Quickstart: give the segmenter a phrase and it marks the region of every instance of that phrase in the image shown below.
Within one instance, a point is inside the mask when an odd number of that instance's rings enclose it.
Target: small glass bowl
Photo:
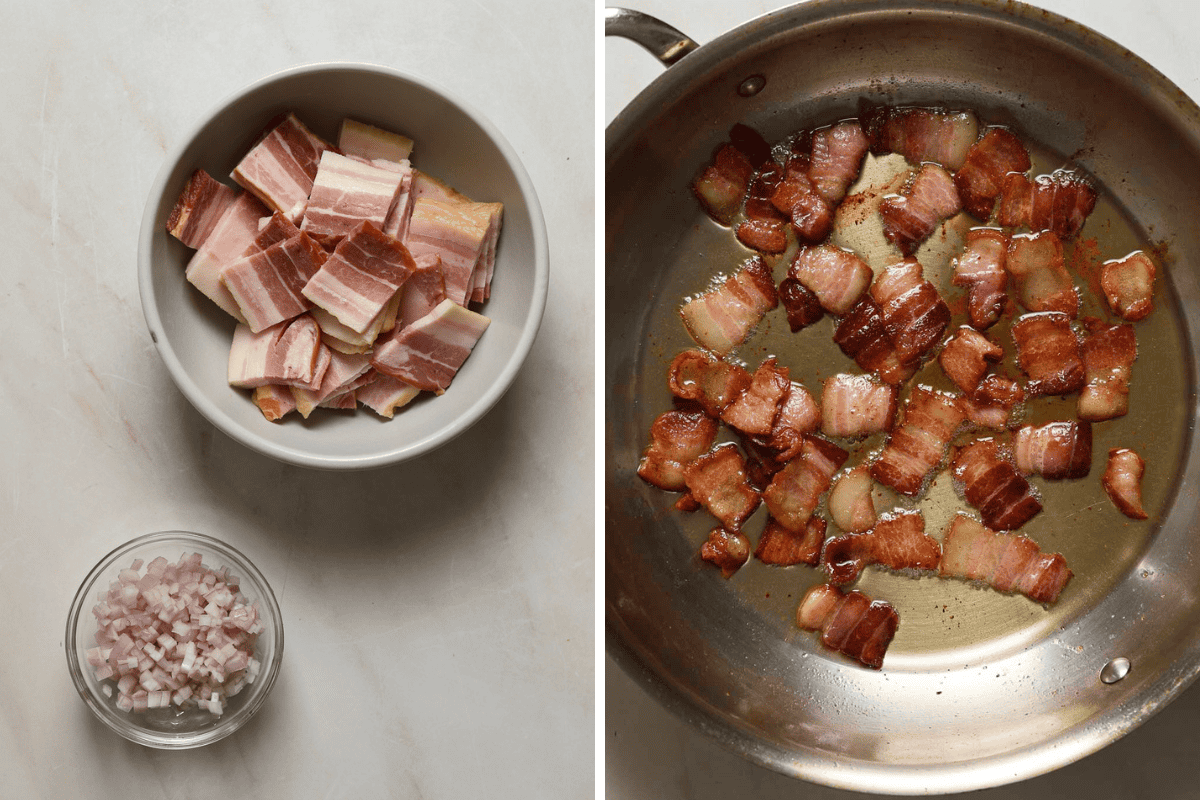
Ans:
[[[161,749],[183,749],[199,747],[219,741],[243,726],[261,708],[277,677],[283,653],[284,633],[281,612],[271,588],[259,570],[239,551],[211,537],[193,532],[168,531],[148,534],[132,540],[109,553],[88,574],[74,598],[66,625],[66,656],[71,677],[80,696],[99,719],[118,734],[138,744]],[[95,646],[96,620],[92,610],[118,575],[138,558],[147,564],[159,555],[174,563],[189,553],[200,553],[205,567],[216,570],[226,567],[239,581],[240,594],[250,606],[256,604],[264,630],[258,636],[254,655],[262,667],[253,683],[248,683],[239,693],[224,700],[224,711],[219,717],[195,706],[182,709],[172,706],[141,711],[123,711],[116,706],[117,692],[113,680],[98,680],[86,656],[87,650]],[[111,686],[111,697],[104,695],[104,685]]]

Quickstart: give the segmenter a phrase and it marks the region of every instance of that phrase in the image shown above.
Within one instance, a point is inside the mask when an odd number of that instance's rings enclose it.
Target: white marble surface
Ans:
[[[802,797],[814,800],[848,800],[868,796],[797,781],[755,765],[727,751],[702,734],[686,726],[643,691],[608,658],[605,671],[604,775],[606,797],[617,800],[653,797],[662,800],[724,800],[743,797],[771,800]],[[1142,727],[1101,752],[1048,775],[1016,784],[969,795],[990,800],[1014,800],[1031,797],[1196,798],[1194,763],[1200,751],[1192,731],[1200,714],[1200,686],[1193,687]],[[1193,98],[1200,98],[1200,66],[1195,59],[1194,41],[1200,26],[1200,5],[1172,0],[1148,0],[1134,4],[1120,0],[1039,0],[1035,4],[1085,24],[1139,54]],[[618,4],[649,13],[672,24],[701,44],[752,18],[785,5],[771,0],[631,0]],[[633,42],[612,38],[605,40],[605,124],[663,70],[657,61]]]
[[[588,4],[533,0],[503,6],[478,2],[246,2],[78,3],[52,1],[8,7],[0,34],[0,163],[0,213],[6,246],[0,265],[4,349],[0,361],[0,593],[7,643],[0,653],[0,798],[19,799],[196,797],[331,798],[585,798],[594,792],[594,466],[593,461],[594,17]],[[275,70],[321,60],[369,61],[424,75],[465,98],[491,119],[515,147],[540,194],[552,248],[549,299],[539,338],[510,391],[481,422],[449,445],[410,464],[363,473],[333,474],[284,466],[245,449],[208,425],[175,389],[145,330],[136,283],[136,239],[148,190],[165,154],[203,113],[233,91]],[[281,676],[260,715],[230,739],[199,751],[162,752],[127,743],[94,720],[73,689],[65,666],[63,629],[69,603],[85,573],[105,552],[134,535],[161,529],[189,529],[216,535],[245,552],[271,580],[284,611],[287,647]]]

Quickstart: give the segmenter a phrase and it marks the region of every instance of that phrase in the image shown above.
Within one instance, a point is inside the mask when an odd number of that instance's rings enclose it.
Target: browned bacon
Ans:
[[[1102,477],[1102,485],[1115,506],[1124,514],[1130,518],[1142,520],[1147,518],[1147,514],[1143,507],[1141,483],[1146,462],[1133,450],[1128,448],[1113,448],[1109,451],[1106,469]]]
[[[1078,479],[1086,476],[1090,472],[1092,449],[1092,436],[1091,423],[1072,420],[1051,422],[1039,426],[1025,425],[1016,431],[1013,444],[1014,459],[1019,470],[1027,474],[1038,474],[1048,479]]]
[[[1101,266],[1101,287],[1109,306],[1116,315],[1129,322],[1134,322],[1145,318],[1153,309],[1153,285],[1156,273],[1155,265],[1143,251],[1136,251],[1121,259],[1108,261]]]
[[[235,193],[232,188],[216,180],[202,169],[196,169],[190,177],[171,211],[166,224],[166,229],[186,246],[195,249],[201,246],[235,198]]]
[[[991,364],[999,362],[1003,357],[1003,349],[972,327],[962,326],[949,339],[938,356],[938,361],[948,378],[969,396],[975,392]]]
[[[788,390],[779,406],[778,413],[768,436],[761,439],[762,445],[778,452],[777,458],[782,461],[790,460],[800,454],[806,434],[814,433],[820,425],[820,410],[812,396],[802,384],[791,381]]]
[[[972,145],[977,140],[979,129],[978,122],[973,112],[950,112],[927,108],[909,107],[884,107],[869,108],[863,115],[864,124],[871,142],[871,152],[878,154],[892,152],[902,154],[910,164],[917,165],[927,162],[937,163],[951,171],[956,171],[962,166]]]
[[[740,242],[750,248],[766,254],[779,254],[787,248],[786,218],[776,210],[770,202],[756,198],[747,198],[744,211],[747,219],[736,226],[735,235]]]
[[[862,533],[874,527],[877,520],[872,495],[873,479],[868,468],[861,465],[844,472],[833,482],[827,501],[830,515],[835,524],[844,531],[854,533]]]
[[[871,295],[880,308],[885,328],[895,347],[897,359],[904,365],[915,364],[939,341],[950,319],[950,311],[932,283],[924,279],[921,265],[916,259],[907,258],[883,270],[871,288]]]
[[[834,217],[833,208],[818,191],[809,175],[811,160],[808,154],[792,155],[781,169],[781,177],[769,198],[772,206],[789,219],[798,239],[803,243],[815,244],[824,240],[832,229]]]
[[[989,375],[982,380],[973,394],[964,398],[964,407],[968,420],[977,426],[999,430],[1006,428],[1016,406],[1025,399],[1025,393],[1019,383],[999,375]]]
[[[1059,311],[1073,318],[1077,315],[1079,307],[1079,293],[1065,267],[1062,244],[1058,236],[1052,232],[1046,231],[1034,234],[1013,236],[1008,249],[1006,268],[1013,277],[1017,288],[1020,303],[1027,311]]]
[[[834,341],[846,355],[854,360],[863,369],[873,373],[889,384],[901,384],[915,373],[916,365],[901,365],[894,343],[886,329],[882,311],[869,292],[865,292],[849,313],[844,316],[835,329]]]
[[[748,434],[766,435],[771,433],[781,404],[791,389],[788,367],[777,367],[775,357],[770,357],[763,362],[752,376],[750,386],[721,412],[721,419],[734,428]]]
[[[743,533],[727,531],[719,526],[711,530],[708,538],[701,548],[700,554],[702,559],[711,563],[720,568],[724,578],[728,579],[748,560],[750,553],[750,541]]]
[[[938,542],[924,533],[925,521],[920,511],[901,511],[884,515],[868,533],[850,533],[829,540],[824,547],[822,561],[830,584],[841,585],[854,581],[866,565],[875,564],[897,570],[911,569],[922,570],[936,570],[941,559],[941,548]]]
[[[822,643],[825,647],[845,655],[872,669],[880,669],[886,652],[898,626],[899,618],[894,608],[884,601],[873,601],[867,596],[856,590],[846,593],[833,586],[822,584],[810,589],[801,601],[797,611],[797,625],[804,630],[820,630]]]
[[[722,411],[751,384],[751,375],[739,365],[721,360],[701,350],[691,349],[679,353],[673,360],[669,368],[668,381],[671,392],[680,399],[694,401],[700,404],[709,416],[719,417]]]
[[[755,557],[765,564],[780,566],[788,566],[802,563],[813,565],[818,563],[825,536],[827,526],[825,520],[817,516],[811,516],[802,532],[794,532],[781,525],[774,518],[769,517],[754,553]]]
[[[781,281],[778,291],[779,299],[785,310],[790,329],[794,333],[820,320],[825,314],[816,295],[797,280],[788,276]]]
[[[1034,601],[1044,604],[1054,603],[1072,575],[1062,554],[1044,554],[1033,541],[1022,535],[997,532],[962,514],[957,514],[943,538],[940,575],[984,582],[998,591],[1020,593]]]
[[[1023,175],[1013,172],[1005,178],[997,220],[1004,227],[1028,227],[1033,232],[1052,231],[1062,240],[1075,237],[1094,208],[1097,197],[1096,190],[1086,178],[1072,170],[1060,169],[1048,175],[1039,175],[1031,182]]]
[[[977,228],[967,232],[964,252],[954,260],[953,285],[968,288],[968,314],[971,326],[983,331],[998,321],[1007,304],[1007,293],[1008,275],[1005,265],[1009,240],[1006,234],[995,229]]]
[[[992,127],[969,150],[962,166],[953,177],[966,211],[978,219],[985,221],[990,217],[996,200],[1001,194],[1005,178],[1010,173],[1023,173],[1030,169],[1031,163],[1028,151],[1014,134],[1004,128]]]
[[[672,410],[664,413],[655,419],[650,428],[650,443],[643,453],[637,471],[638,475],[648,482],[665,490],[674,491],[683,491],[687,488],[683,472],[685,466],[711,449],[719,427],[718,422],[701,411]]]
[[[771,156],[771,147],[761,135],[754,129],[742,123],[735,123],[730,130],[730,141],[737,149],[743,153],[755,168],[762,166]]]
[[[815,437],[810,437],[805,440],[800,456],[789,461],[773,478],[762,494],[762,498],[772,516],[780,525],[793,531],[802,531],[808,522],[817,506],[821,495],[829,489],[832,477],[846,461],[848,453],[836,445]]]
[[[1032,196],[1032,183],[1025,174],[1013,172],[1004,177],[996,213],[996,224],[1004,228],[1016,228],[1028,226],[1031,218]]]
[[[1128,407],[1128,385],[1132,365],[1137,355],[1136,335],[1131,324],[1111,325],[1095,318],[1086,318],[1084,322],[1088,332],[1081,346],[1082,359],[1085,371],[1086,384],[1081,391],[1078,403],[1078,415],[1081,420],[1102,421],[1126,415]]]
[[[884,237],[907,256],[912,255],[924,240],[930,236],[942,222],[958,213],[962,207],[952,176],[938,164],[924,163],[898,195],[889,195],[883,198],[880,207]]]
[[[871,466],[871,475],[879,482],[909,496],[915,496],[920,493],[929,474],[945,455],[946,446],[956,433],[966,415],[959,397],[916,385],[906,402],[903,422],[893,431],[878,458]]]
[[[815,294],[822,307],[828,312],[838,315],[846,314],[872,282],[873,274],[871,268],[853,252],[829,245],[800,248],[789,268],[789,275]]]
[[[898,390],[894,385],[878,383],[865,375],[842,374],[832,376],[824,381],[821,402],[822,432],[831,437],[860,437],[891,429],[896,410]]]
[[[1026,479],[1003,455],[996,441],[989,438],[976,440],[961,448],[953,460],[953,475],[961,486],[966,500],[980,512],[984,524],[996,530],[1017,530],[1042,509],[1041,503]]]
[[[717,446],[707,453],[701,455],[683,468],[684,480],[691,497],[721,522],[722,526],[729,532],[740,532],[741,525],[760,504],[760,496],[749,484],[743,457],[735,444],[728,443]]]
[[[715,154],[713,160],[693,182],[693,190],[702,207],[716,221],[724,225],[730,225],[739,209],[754,171],[754,166],[744,153],[731,144],[721,144]]]
[[[829,205],[836,205],[843,199],[849,186],[857,179],[863,160],[868,150],[869,142],[859,123],[852,120],[838,123],[830,127],[813,131],[811,143],[811,162],[808,175],[818,193]]]
[[[745,340],[767,312],[779,305],[772,271],[759,256],[755,256],[744,263],[741,268],[717,287],[690,300],[679,310],[688,331],[698,344],[720,355],[725,355]]]
[[[1071,326],[1069,316],[1060,312],[1041,312],[1023,315],[1011,328],[1016,347],[1018,364],[1027,377],[1026,392],[1031,395],[1064,395],[1078,392],[1084,386],[1084,371],[1078,338]]]

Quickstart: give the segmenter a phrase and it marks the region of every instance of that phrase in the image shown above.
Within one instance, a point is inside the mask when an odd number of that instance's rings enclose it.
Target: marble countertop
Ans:
[[[802,797],[808,800],[848,800],[873,796],[797,781],[754,764],[726,750],[704,734],[688,726],[656,702],[611,659],[605,661],[604,777],[608,799],[619,800],[652,797],[662,800],[718,800],[743,797],[771,800]],[[1098,753],[1052,773],[1023,782],[970,794],[974,799],[1001,800],[1035,797],[1195,798],[1195,771],[1183,765],[1192,763],[1200,752],[1192,731],[1200,712],[1200,687],[1194,686],[1138,729]],[[1037,0],[1034,4],[1076,20],[1119,42],[1148,61],[1193,98],[1200,98],[1200,66],[1194,56],[1194,32],[1200,28],[1200,7],[1175,0],[1150,0],[1135,4],[1117,0]],[[651,14],[670,23],[701,44],[754,17],[782,7],[785,3],[763,0],[633,0],[619,4]],[[605,123],[609,124],[619,111],[663,71],[661,65],[635,43],[611,37],[605,41]]]
[[[0,654],[0,798],[196,797],[333,798],[584,798],[594,791],[594,319],[594,16],[589,5],[537,0],[501,6],[475,2],[347,2],[75,3],[51,0],[22,7],[0,31],[2,179],[0,214],[8,248],[0,266],[5,351],[0,363],[0,599],[9,641]],[[538,190],[550,237],[551,281],[541,333],[510,391],[477,425],[441,449],[405,465],[345,475],[290,467],[249,451],[212,427],[176,390],[145,329],[136,280],[137,235],[148,191],[167,151],[220,99],[267,74],[301,64],[329,60],[371,62],[422,75],[472,102],[511,142]],[[271,581],[282,607],[287,636],[283,670],[265,707],[247,726],[219,744],[193,751],[161,752],[126,742],[96,721],[72,688],[64,657],[64,624],[71,599],[87,571],[109,550],[138,534],[167,529],[195,530],[222,538],[248,555]]]

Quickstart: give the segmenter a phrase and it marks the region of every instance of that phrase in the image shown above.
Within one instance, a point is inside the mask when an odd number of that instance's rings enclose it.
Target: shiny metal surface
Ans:
[[[612,36],[622,36],[636,42],[649,52],[665,66],[671,66],[684,56],[698,48],[698,44],[674,27],[652,16],[634,10],[621,8],[605,8],[605,34]]]
[[[1200,176],[1200,110],[1167,81],[1114,43],[1060,17],[1017,4],[957,3],[811,2],[756,20],[696,50],[655,82],[608,127],[606,168],[607,606],[609,653],[679,715],[746,756],[782,772],[837,787],[895,793],[959,791],[1006,783],[1046,772],[1098,749],[1146,719],[1195,678],[1200,654],[1192,543],[1197,528],[1195,414],[1197,280],[1189,265],[1200,255],[1189,199]],[[726,583],[694,556],[709,521],[671,511],[672,498],[642,483],[633,473],[652,418],[669,406],[664,366],[689,341],[675,317],[678,303],[717,271],[736,265],[745,253],[696,208],[687,184],[734,122],[748,122],[773,140],[805,126],[855,114],[861,100],[970,107],[1040,144],[1039,158],[1052,167],[1071,158],[1105,185],[1108,198],[1089,226],[1102,248],[1153,245],[1167,267],[1153,324],[1140,328],[1130,417],[1097,431],[1097,454],[1118,442],[1140,448],[1150,462],[1146,497],[1155,513],[1147,524],[1130,523],[1111,509],[1094,484],[1065,488],[1027,531],[1044,546],[1065,553],[1078,576],[1052,610],[957,583],[871,572],[862,587],[897,604],[903,623],[881,674],[855,668],[829,655],[790,623],[796,602],[816,575],[805,567],[774,571],[753,563]],[[740,353],[752,365],[771,351],[809,385],[835,367],[817,350],[829,329],[797,342],[777,322]],[[935,532],[958,502],[943,480],[923,506]],[[942,270],[954,242],[933,243],[920,255],[928,270]],[[1117,657],[1131,661],[1123,678],[1107,684],[1101,675]],[[764,90],[746,99],[736,90],[752,74],[766,77]]]

